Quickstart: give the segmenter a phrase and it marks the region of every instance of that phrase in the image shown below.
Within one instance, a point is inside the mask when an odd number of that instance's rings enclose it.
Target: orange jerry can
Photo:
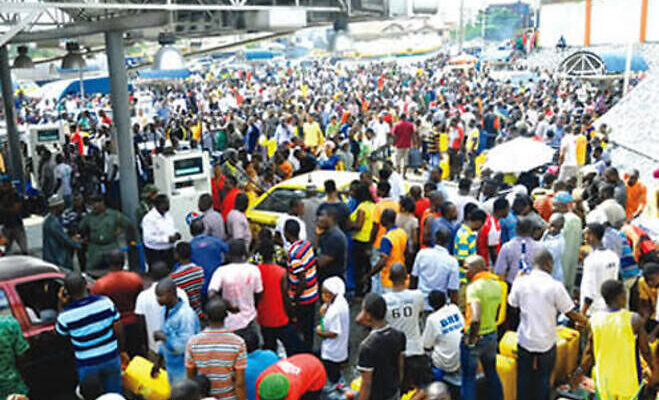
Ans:
[[[123,374],[122,380],[124,389],[127,391],[140,396],[145,400],[168,400],[170,397],[170,386],[166,371],[161,369],[159,375],[155,378],[150,377],[153,363],[142,357],[136,356],[129,363]]]
[[[552,386],[557,382],[563,382],[567,378],[568,372],[567,374],[568,350],[568,345],[566,340],[562,338],[559,338],[556,344],[556,355],[555,364],[550,377],[550,383]]]
[[[516,400],[517,396],[517,361],[516,359],[497,354],[496,359],[496,367],[497,373],[501,381],[503,389],[503,400]]]
[[[515,359],[517,359],[518,349],[518,341],[517,332],[513,331],[507,331],[503,336],[499,344],[499,352],[501,355]]]
[[[562,326],[558,327],[558,334],[559,338],[565,339],[567,343],[567,356],[565,366],[565,370],[566,376],[571,374],[575,371],[578,366],[580,343],[580,334],[577,330]]]

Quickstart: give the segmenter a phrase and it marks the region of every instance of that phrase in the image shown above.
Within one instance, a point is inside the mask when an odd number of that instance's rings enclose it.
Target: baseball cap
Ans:
[[[263,400],[280,400],[284,398],[288,395],[290,384],[288,379],[283,373],[272,373],[263,378],[258,388],[258,395]]]
[[[557,204],[568,204],[572,202],[573,200],[571,194],[566,191],[561,191],[557,192],[553,199],[553,202]]]

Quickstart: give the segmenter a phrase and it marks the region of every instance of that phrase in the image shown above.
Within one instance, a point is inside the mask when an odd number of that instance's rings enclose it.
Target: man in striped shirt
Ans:
[[[201,296],[204,284],[204,272],[202,268],[191,262],[190,258],[191,252],[191,248],[189,242],[179,242],[175,248],[175,257],[177,261],[177,266],[170,276],[179,288],[185,291],[188,297],[190,305],[196,313],[201,320],[202,314],[202,303]]]
[[[475,208],[466,216],[464,221],[456,233],[454,244],[454,255],[460,263],[459,275],[461,284],[465,284],[467,283],[464,266],[464,260],[470,256],[476,254],[477,250],[477,238],[479,230],[483,225],[487,216],[483,210]]]
[[[297,319],[296,329],[302,334],[307,350],[311,350],[313,346],[315,314],[315,304],[319,297],[319,293],[317,280],[316,261],[312,245],[309,241],[299,239],[300,224],[293,219],[289,219],[284,226],[284,232],[287,241],[292,244],[288,247],[289,261],[288,266],[289,292]]]
[[[210,395],[215,398],[237,400],[246,400],[245,374],[244,374],[247,363],[246,345],[242,338],[224,328],[224,321],[227,316],[227,304],[218,296],[213,296],[206,305],[205,311],[208,318],[208,327],[198,334],[192,337],[188,342],[185,355],[185,364],[188,378],[192,378],[197,375],[204,375],[211,381]]]
[[[78,377],[80,381],[89,375],[96,376],[101,380],[104,393],[122,393],[120,351],[123,351],[123,338],[119,313],[113,302],[106,296],[88,295],[86,279],[78,272],[72,272],[67,275],[63,286],[58,294],[60,302],[59,309],[61,310],[57,318],[56,330],[60,335],[69,337],[73,348],[77,364]],[[125,353],[121,353],[122,357],[128,357]]]

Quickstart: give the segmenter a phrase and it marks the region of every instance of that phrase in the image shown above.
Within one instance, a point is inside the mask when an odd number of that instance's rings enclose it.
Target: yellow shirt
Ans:
[[[439,148],[440,152],[444,153],[448,151],[449,136],[447,132],[441,132],[439,138]]]
[[[586,160],[586,153],[588,141],[585,135],[578,135],[576,139],[576,148],[577,164],[580,165],[584,165]]]
[[[371,233],[373,226],[373,217],[375,205],[372,201],[362,201],[358,206],[355,211],[351,214],[350,218],[353,222],[357,220],[357,215],[360,210],[364,212],[364,221],[362,226],[360,230],[352,233],[352,235],[354,240],[364,243],[368,243],[370,241]]]
[[[594,313],[590,320],[593,338],[593,351],[595,360],[594,375],[597,389],[602,400],[629,399],[633,398],[639,390],[641,378],[638,374],[636,339],[632,327],[632,312],[624,309],[614,312],[605,311]]]
[[[307,147],[317,147],[320,145],[322,145],[324,140],[322,131],[318,123],[314,121],[315,122],[309,123],[304,123],[303,128],[304,142]]]
[[[474,151],[475,151],[479,144],[479,137],[480,133],[478,129],[479,128],[475,128],[469,132],[467,137],[466,148],[467,152],[470,153]]]

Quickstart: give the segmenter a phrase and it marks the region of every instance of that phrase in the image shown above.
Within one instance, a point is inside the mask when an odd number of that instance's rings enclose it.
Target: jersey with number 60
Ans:
[[[421,338],[420,325],[421,314],[424,309],[424,297],[422,292],[418,290],[411,290],[407,289],[399,292],[390,292],[383,295],[387,305],[387,310],[386,319],[388,324],[404,333],[406,337],[406,346],[405,355],[406,357],[424,354]]]

